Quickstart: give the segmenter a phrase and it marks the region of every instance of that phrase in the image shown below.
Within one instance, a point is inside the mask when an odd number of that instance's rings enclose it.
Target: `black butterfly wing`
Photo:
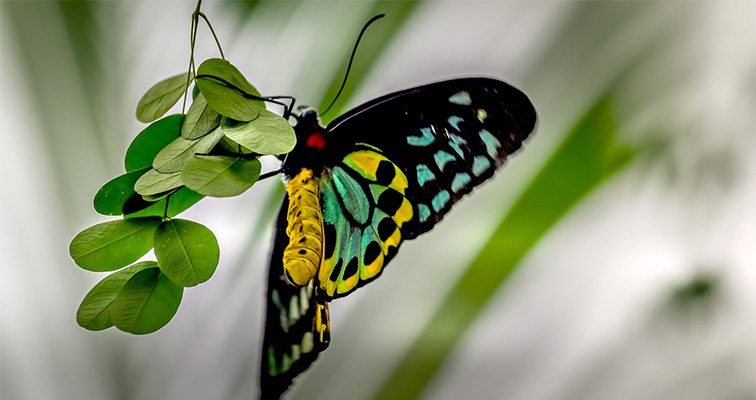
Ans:
[[[290,240],[286,234],[288,201],[288,195],[284,200],[277,222],[274,245],[270,262],[268,281],[266,315],[261,364],[261,399],[278,399],[291,384],[294,378],[309,367],[323,350],[328,347],[330,340],[330,329],[327,303],[316,299],[315,293],[316,289],[314,282],[304,287],[299,288],[291,285],[284,276],[283,253]]]
[[[367,144],[377,149],[403,171],[409,182],[405,197],[412,203],[413,218],[402,226],[403,239],[411,239],[431,229],[451,209],[452,205],[478,185],[490,178],[507,157],[518,149],[535,127],[536,113],[532,104],[524,93],[502,81],[488,78],[463,78],[434,83],[409,89],[384,96],[363,104],[331,122],[326,129],[326,138],[329,145],[343,146],[339,151],[346,155],[353,151],[356,144]]]
[[[532,104],[522,92],[498,80],[483,78],[469,78],[439,82],[395,93],[376,99],[354,109],[329,124],[325,133],[332,163],[326,166],[321,176],[320,189],[324,228],[324,252],[318,275],[319,297],[326,300],[344,296],[379,276],[385,266],[393,257],[404,240],[412,239],[429,230],[451,209],[452,205],[478,185],[491,177],[508,156],[519,148],[535,126],[536,116]]]

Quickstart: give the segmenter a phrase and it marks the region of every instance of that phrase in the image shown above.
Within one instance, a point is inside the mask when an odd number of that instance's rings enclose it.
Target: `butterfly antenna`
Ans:
[[[372,23],[385,16],[385,14],[380,14],[373,17],[365,23],[360,32],[353,48],[349,61],[345,75],[341,85],[336,95],[329,105],[321,115],[325,115],[331,108],[335,103],[341,94],[346,84],[349,73],[359,44],[363,35],[367,29]]]

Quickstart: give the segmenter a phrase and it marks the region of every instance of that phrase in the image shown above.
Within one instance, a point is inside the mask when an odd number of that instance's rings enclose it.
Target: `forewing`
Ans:
[[[402,91],[379,98],[353,109],[328,125],[326,135],[329,146],[334,146],[343,154],[350,154],[356,144],[366,144],[379,149],[381,153],[399,167],[409,181],[406,196],[413,208],[413,218],[402,227],[403,239],[411,239],[431,229],[449,211],[453,204],[479,184],[492,177],[497,168],[506,160],[507,156],[517,150],[535,127],[536,115],[532,104],[525,94],[501,81],[485,78],[467,78],[439,82]]]
[[[356,146],[354,151],[346,155],[340,163],[323,171],[320,183],[321,206],[323,210],[324,250],[318,274],[319,296],[327,300],[346,295],[358,287],[378,277],[386,265],[396,253],[403,239],[403,226],[413,218],[413,206],[406,197],[408,182],[402,170],[377,149],[369,146]]]
[[[326,302],[317,300],[315,295],[316,289],[314,282],[306,286],[299,288],[289,284],[284,275],[283,261],[283,252],[289,241],[285,231],[287,226],[286,213],[288,206],[288,198],[286,198],[278,217],[275,235],[275,240],[270,262],[268,281],[266,318],[261,363],[261,399],[278,399],[291,384],[293,379],[311,365],[320,353],[327,348],[330,340],[328,306]]]

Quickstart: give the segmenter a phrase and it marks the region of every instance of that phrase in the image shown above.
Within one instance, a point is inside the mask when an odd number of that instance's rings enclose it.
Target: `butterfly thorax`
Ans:
[[[309,283],[317,272],[321,259],[323,244],[323,235],[322,214],[319,202],[319,178],[313,175],[313,171],[309,169],[302,169],[298,174],[289,180],[287,187],[289,198],[286,233],[289,238],[289,243],[284,251],[283,263],[287,279],[296,286],[303,286]]]
[[[297,138],[297,143],[294,149],[288,154],[283,163],[282,170],[287,179],[291,179],[300,173],[304,167],[313,171],[314,176],[319,176],[323,166],[335,161],[334,143],[330,143],[325,135],[326,129],[320,125],[319,119],[317,113],[311,109],[305,111],[298,117],[295,131]]]

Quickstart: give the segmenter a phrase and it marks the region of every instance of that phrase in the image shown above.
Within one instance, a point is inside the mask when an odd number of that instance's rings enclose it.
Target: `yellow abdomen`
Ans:
[[[287,217],[288,224],[286,232],[289,238],[289,243],[284,252],[283,263],[287,277],[292,284],[299,286],[305,286],[315,276],[320,264],[323,246],[323,235],[322,214],[319,202],[318,185],[318,178],[314,177],[312,170],[304,169],[287,183],[289,202]]]

